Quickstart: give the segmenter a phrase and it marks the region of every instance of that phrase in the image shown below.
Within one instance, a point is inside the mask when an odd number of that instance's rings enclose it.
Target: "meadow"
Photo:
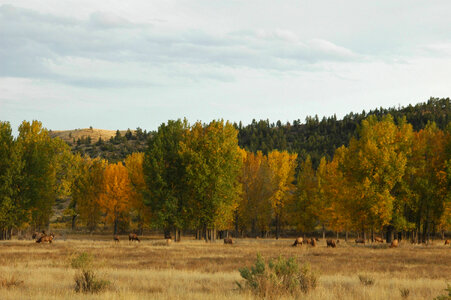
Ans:
[[[224,245],[222,241],[208,243],[185,236],[181,242],[166,245],[165,241],[154,237],[144,237],[141,242],[131,242],[123,235],[119,244],[104,236],[68,236],[63,238],[57,236],[52,244],[38,244],[31,240],[0,241],[0,299],[255,299],[251,293],[239,289],[236,282],[243,282],[237,269],[254,264],[258,252],[266,258],[275,258],[281,255],[288,257],[295,256],[300,263],[308,263],[319,276],[318,287],[303,297],[307,299],[431,299],[445,293],[446,284],[451,282],[451,248],[438,241],[431,245],[416,245],[401,243],[399,247],[391,249],[385,244],[374,244],[358,245],[341,241],[335,249],[327,248],[324,239],[319,241],[317,247],[308,246],[292,247],[293,239],[237,239],[233,245]],[[74,277],[77,270],[71,267],[71,261],[82,253],[89,253],[94,258],[93,267],[98,277],[111,282],[105,291],[95,294],[76,293],[74,289]],[[369,279],[374,283],[366,285],[361,282],[359,275]]]

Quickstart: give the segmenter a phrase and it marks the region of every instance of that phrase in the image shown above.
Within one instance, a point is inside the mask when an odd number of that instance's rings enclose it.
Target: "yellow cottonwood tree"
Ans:
[[[128,213],[130,209],[130,197],[132,190],[131,182],[127,170],[123,164],[121,162],[114,164],[109,164],[105,169],[103,179],[103,188],[99,198],[99,203],[102,210],[105,214],[106,221],[114,225],[114,234],[117,234],[119,220],[128,220]]]
[[[242,196],[238,206],[240,228],[244,230],[249,229],[251,230],[253,236],[255,236],[259,233],[263,235],[268,232],[271,219],[272,209],[270,199],[272,190],[271,189],[271,178],[267,163],[267,157],[263,155],[261,151],[259,151],[255,154],[244,150],[241,150],[243,157],[243,164],[240,176],[240,181],[242,188]]]
[[[130,196],[130,204],[131,208],[136,215],[137,220],[138,224],[138,230],[141,235],[142,233],[144,224],[148,222],[150,217],[150,210],[148,206],[144,202],[144,194],[146,190],[146,186],[143,169],[144,153],[137,153],[139,152],[128,155],[124,161],[125,166],[128,171],[132,189],[132,192]]]
[[[298,154],[291,154],[286,151],[280,152],[276,150],[268,153],[267,164],[270,171],[271,195],[270,199],[276,223],[276,238],[279,238],[282,221],[288,201],[293,197],[294,189],[294,179],[297,155]]]

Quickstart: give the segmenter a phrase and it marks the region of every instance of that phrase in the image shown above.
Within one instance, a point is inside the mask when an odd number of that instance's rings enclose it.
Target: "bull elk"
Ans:
[[[299,238],[296,238],[292,246],[295,247],[298,245],[302,245],[303,241],[303,238],[301,237],[297,237]]]
[[[233,244],[234,243],[232,238],[224,238],[224,244]]]
[[[328,239],[327,241],[326,239],[327,247],[330,247],[335,248],[336,246],[336,244],[334,240]]]
[[[129,236],[129,241],[136,241],[140,242],[140,240],[137,235],[137,234],[134,233],[130,233]]]

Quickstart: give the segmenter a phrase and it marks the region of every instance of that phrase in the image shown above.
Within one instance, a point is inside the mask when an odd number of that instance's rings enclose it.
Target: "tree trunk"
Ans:
[[[322,235],[323,241],[325,238],[325,227],[323,223],[322,225]]]
[[[346,230],[345,235],[345,240],[347,243],[348,239],[348,230]]]
[[[71,223],[71,227],[72,231],[75,231],[76,229],[76,221],[77,215],[73,215],[72,218]]]
[[[119,219],[115,218],[114,223],[114,235],[117,235],[118,227],[118,220]]]

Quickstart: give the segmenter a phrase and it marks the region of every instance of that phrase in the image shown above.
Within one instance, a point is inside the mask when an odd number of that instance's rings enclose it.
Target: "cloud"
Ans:
[[[101,12],[94,12],[86,19],[65,18],[4,4],[0,10],[0,76],[8,77],[40,78],[59,81],[65,84],[95,87],[117,86],[120,81],[127,81],[126,85],[132,84],[126,71],[121,73],[116,71],[126,69],[131,63],[138,72],[154,71],[153,73],[171,73],[179,78],[185,77],[190,80],[194,73],[199,78],[223,81],[233,80],[227,69],[245,68],[272,71],[308,71],[312,69],[311,65],[321,62],[336,61],[359,61],[363,57],[351,50],[322,39],[303,41],[292,31],[277,29],[271,31],[257,30],[216,34],[197,29],[169,30],[156,25],[135,23],[117,15]],[[96,76],[92,76],[93,68],[82,69],[75,65],[69,67],[68,62],[72,57],[92,61],[92,66],[101,65],[105,62],[116,65],[108,74],[101,74],[95,70]],[[151,79],[147,77],[135,82],[138,86]],[[202,72],[192,71],[201,67],[210,69]],[[181,64],[187,68],[180,68]]]

